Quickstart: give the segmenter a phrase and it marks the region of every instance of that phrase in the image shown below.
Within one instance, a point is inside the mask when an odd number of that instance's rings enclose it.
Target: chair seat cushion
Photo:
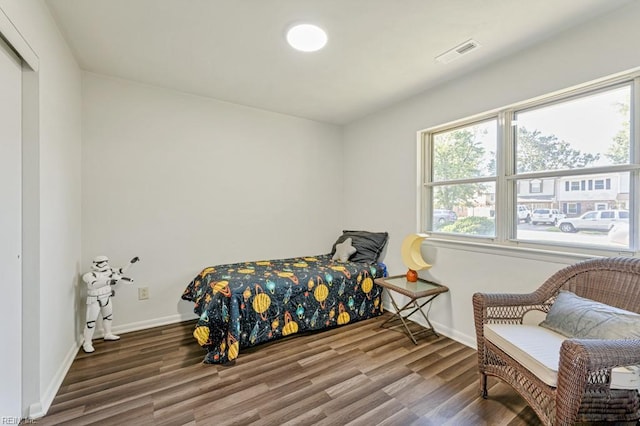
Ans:
[[[561,346],[566,337],[549,329],[535,325],[503,324],[485,324],[484,329],[485,339],[492,343],[549,386],[556,387]],[[640,367],[636,366],[618,367],[612,370],[611,389],[640,389]]]

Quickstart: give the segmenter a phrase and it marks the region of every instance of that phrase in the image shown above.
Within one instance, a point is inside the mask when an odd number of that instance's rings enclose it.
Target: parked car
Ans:
[[[531,222],[531,212],[529,208],[527,206],[523,205],[517,205],[517,212],[518,222],[523,221],[527,223]]]
[[[559,220],[563,219],[567,216],[556,209],[540,208],[542,209],[536,209],[532,212],[531,221],[532,225],[537,225],[541,223],[546,223],[550,224],[557,225]]]
[[[455,222],[458,218],[456,213],[452,210],[440,209],[434,209],[433,214],[433,222],[442,225],[442,224]]]
[[[567,218],[559,220],[558,226],[561,231],[566,232],[576,232],[580,230],[587,230],[609,232],[616,222],[628,222],[629,216],[629,212],[626,210],[600,210],[598,211],[590,211],[577,218]]]

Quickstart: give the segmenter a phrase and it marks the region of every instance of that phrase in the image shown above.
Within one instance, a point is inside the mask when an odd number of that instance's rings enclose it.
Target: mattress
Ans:
[[[348,324],[380,315],[383,311],[381,300],[382,288],[374,283],[375,279],[386,275],[386,267],[383,263],[343,262],[334,261],[330,254],[273,260],[267,260],[211,266],[204,269],[190,282],[181,298],[194,302],[194,311],[199,317],[193,335],[207,352],[204,363],[229,363],[238,357],[240,349],[254,346],[270,341],[304,332],[317,331]]]

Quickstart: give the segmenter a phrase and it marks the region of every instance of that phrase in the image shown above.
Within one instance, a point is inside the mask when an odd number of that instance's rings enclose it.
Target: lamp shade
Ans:
[[[404,264],[411,270],[416,271],[431,268],[432,265],[427,263],[422,257],[421,248],[422,241],[428,236],[424,234],[411,234],[404,239],[401,248],[401,254]]]

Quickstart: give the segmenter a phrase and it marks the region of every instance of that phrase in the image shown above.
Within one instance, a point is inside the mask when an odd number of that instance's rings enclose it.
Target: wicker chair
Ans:
[[[535,291],[529,294],[474,294],[473,303],[482,396],[487,399],[487,376],[496,376],[512,386],[527,401],[545,425],[570,425],[579,422],[604,421],[633,421],[640,418],[640,397],[637,390],[610,389],[611,369],[620,366],[640,365],[640,340],[609,340],[567,339],[561,345],[557,387],[550,387],[489,341],[484,340],[484,325],[490,323],[521,324],[525,313],[534,310],[548,312],[560,290],[568,290],[580,296],[640,314],[640,258],[604,258],[587,260],[565,268],[555,273]]]

